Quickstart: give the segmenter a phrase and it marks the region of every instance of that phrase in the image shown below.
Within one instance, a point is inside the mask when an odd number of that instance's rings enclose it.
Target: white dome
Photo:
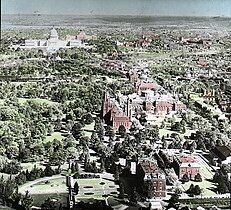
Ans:
[[[58,33],[56,29],[54,27],[51,31],[50,38],[53,39],[58,39]]]

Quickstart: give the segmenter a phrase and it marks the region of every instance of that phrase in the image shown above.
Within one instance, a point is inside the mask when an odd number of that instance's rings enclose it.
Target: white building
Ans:
[[[27,41],[26,39],[24,44],[19,46],[12,46],[15,48],[19,47],[22,49],[38,49],[45,50],[49,52],[55,52],[61,48],[70,48],[77,47],[79,48],[86,47],[84,43],[81,42],[83,41],[79,39],[61,40],[60,41],[59,36],[57,30],[53,28],[50,33],[50,35],[49,39],[45,40],[36,40],[28,39]]]

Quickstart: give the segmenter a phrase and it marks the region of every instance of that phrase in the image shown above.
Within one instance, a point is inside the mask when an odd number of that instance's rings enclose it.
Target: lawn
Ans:
[[[100,189],[111,186],[115,186],[114,182],[113,181],[105,180],[107,179],[103,179],[97,178],[99,179],[94,178],[96,179],[79,179],[77,180],[80,187],[80,188],[82,187],[83,188],[85,186],[94,186],[92,187]],[[106,184],[103,185],[99,184],[102,182]]]
[[[54,199],[63,204],[63,206],[66,206],[67,200],[67,198],[68,194],[66,193],[51,193],[49,194],[35,194],[31,195],[33,199],[33,205],[36,206],[41,206],[41,204],[43,204],[46,199],[49,198]]]
[[[0,171],[0,179],[3,175],[4,180],[8,179],[9,177],[10,179],[10,175],[5,173],[1,173]],[[14,175],[13,174],[13,176],[14,176]]]
[[[20,104],[22,104],[29,100],[33,101],[34,102],[41,103],[39,104],[44,103],[48,105],[50,105],[59,104],[57,102],[53,102],[47,99],[36,98],[32,99],[20,98],[18,98]]]
[[[98,198],[102,199],[105,197],[111,196],[113,195],[117,195],[118,192],[117,191],[118,186],[115,185],[113,181],[111,181],[104,179],[100,179],[79,179],[77,180],[80,188],[79,194],[76,196],[78,200],[90,199],[91,198],[100,199]]]
[[[200,173],[202,177],[203,182],[195,182],[191,181],[187,182],[184,184],[182,186],[184,190],[184,191],[188,189],[190,189],[189,188],[191,184],[198,185],[203,189],[203,191],[202,195],[205,196],[212,196],[217,194],[215,192],[210,189],[213,189],[217,187],[212,182],[208,181],[208,179],[212,179],[214,174],[212,171],[212,167],[211,169],[208,164],[199,156],[198,157],[198,163],[199,163],[201,167],[200,169]]]
[[[54,134],[53,132],[51,136],[47,136],[44,141],[44,143],[51,142],[55,139],[60,140],[62,140],[64,138],[61,134],[61,132],[54,132]]]
[[[18,98],[18,102],[21,104],[25,103],[26,101],[30,100],[34,102],[41,103],[39,104],[44,103],[48,105],[53,105],[58,104],[58,102],[54,102],[47,99],[36,98],[32,99],[26,98]],[[5,100],[6,99],[0,99],[0,105],[3,105]]]
[[[92,123],[88,125],[85,125],[83,128],[85,137],[86,136],[91,137],[91,135],[94,130],[95,122]]]
[[[37,180],[29,182],[19,187],[19,192],[23,193],[28,190],[31,195],[38,194],[49,194],[58,193],[56,194],[63,193],[67,193],[66,180],[65,176],[59,177],[55,176],[57,177],[49,177],[41,178],[41,180]]]

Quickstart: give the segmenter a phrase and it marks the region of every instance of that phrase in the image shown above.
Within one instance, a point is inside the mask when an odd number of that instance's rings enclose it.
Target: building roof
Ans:
[[[140,166],[141,166],[145,173],[153,173],[158,171],[159,170],[157,164],[153,163],[149,161],[142,161],[141,163],[140,161]]]
[[[190,156],[183,155],[179,157],[179,161],[182,163],[191,163],[196,162],[196,160],[195,156],[189,155]]]
[[[224,157],[226,158],[230,156],[231,156],[231,151],[230,147],[226,146],[217,146],[215,147],[215,151],[216,151]]]
[[[136,86],[141,89],[151,89],[152,91],[152,89],[156,90],[158,88],[158,84],[153,82],[142,82]]]
[[[188,156],[184,155],[182,155],[178,157],[179,165],[182,167],[200,167],[200,165],[196,162],[198,162],[196,157],[192,155],[186,155]]]

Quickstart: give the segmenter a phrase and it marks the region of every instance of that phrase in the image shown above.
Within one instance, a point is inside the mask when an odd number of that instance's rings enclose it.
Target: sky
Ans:
[[[218,16],[231,17],[231,0],[1,0],[1,14],[32,14],[37,11],[42,14],[47,14],[64,15],[68,14],[73,15],[138,15],[161,16]]]

